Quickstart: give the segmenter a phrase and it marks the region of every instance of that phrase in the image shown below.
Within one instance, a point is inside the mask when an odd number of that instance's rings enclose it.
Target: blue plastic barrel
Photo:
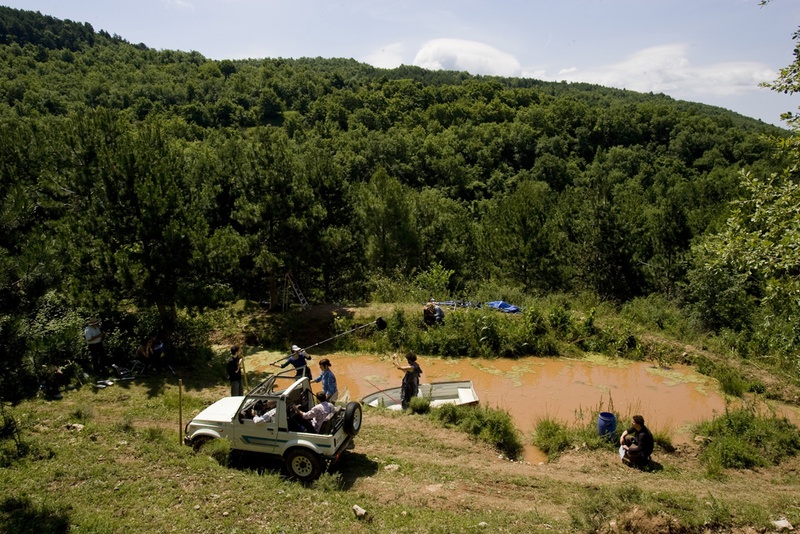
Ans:
[[[614,440],[616,428],[616,416],[610,412],[600,412],[598,418],[598,434],[603,437],[604,437],[610,441]]]

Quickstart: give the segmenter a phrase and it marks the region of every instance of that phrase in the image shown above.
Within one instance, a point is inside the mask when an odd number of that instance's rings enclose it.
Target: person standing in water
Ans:
[[[396,368],[404,372],[401,388],[401,405],[404,410],[408,408],[411,398],[417,396],[419,388],[419,379],[422,371],[417,361],[417,356],[410,352],[405,355],[407,365],[402,365],[396,352],[393,356],[393,363]]]

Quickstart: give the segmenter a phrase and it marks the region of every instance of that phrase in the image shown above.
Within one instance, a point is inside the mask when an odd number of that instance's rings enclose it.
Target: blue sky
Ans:
[[[800,96],[783,95],[758,87],[759,82],[774,80],[779,70],[792,62],[792,34],[800,25],[800,1],[774,0],[763,8],[754,0],[275,0],[0,0],[1,5],[40,12],[57,18],[89,23],[95,28],[156,49],[194,50],[211,59],[326,57],[352,58],[380,67],[394,67],[402,64],[550,80],[582,81],[646,92],[663,93],[681,99],[721,106],[781,126],[780,114],[800,107]]]

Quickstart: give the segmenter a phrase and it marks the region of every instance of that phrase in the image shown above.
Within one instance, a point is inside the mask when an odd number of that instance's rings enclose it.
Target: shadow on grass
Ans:
[[[69,516],[65,511],[35,504],[28,498],[9,497],[0,502],[0,531],[19,534],[54,534],[65,533],[70,530]]]
[[[339,462],[330,470],[340,473],[342,477],[343,486],[343,490],[350,490],[358,479],[373,476],[378,473],[378,463],[363,454],[352,452],[343,455]]]
[[[261,454],[244,451],[232,450],[228,456],[228,467],[242,471],[252,471],[261,474],[269,473],[270,474],[279,474],[283,472],[283,462],[279,459],[265,454]]]
[[[343,484],[341,490],[349,490],[359,478],[374,476],[378,470],[378,464],[363,454],[348,452],[342,456],[340,460],[330,468],[329,472],[341,474]],[[228,457],[228,465],[232,468],[244,471],[251,471],[261,474],[269,473],[287,476],[283,461],[278,458],[262,454],[240,451],[231,451]]]
[[[629,465],[630,468],[645,472],[658,472],[663,470],[663,465],[651,459],[646,465],[642,466],[633,465]]]

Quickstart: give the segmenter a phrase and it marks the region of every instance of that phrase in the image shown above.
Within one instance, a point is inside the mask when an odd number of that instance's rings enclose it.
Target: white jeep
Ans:
[[[319,433],[314,432],[310,421],[303,420],[294,408],[307,412],[317,403],[307,377],[297,378],[293,369],[267,377],[244,396],[223,398],[205,409],[186,424],[184,442],[196,448],[211,439],[224,438],[230,442],[232,450],[250,451],[282,458],[287,471],[292,476],[303,481],[315,480],[347,450],[352,448],[352,440],[359,432],[362,420],[361,405],[357,402],[349,402],[345,407],[337,406],[336,411],[323,423]],[[252,418],[266,407],[275,405],[275,411],[273,418],[265,422],[254,423]]]

